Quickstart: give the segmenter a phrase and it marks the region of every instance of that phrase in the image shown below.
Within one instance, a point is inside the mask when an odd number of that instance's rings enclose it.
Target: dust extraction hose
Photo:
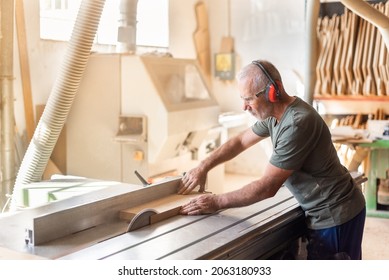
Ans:
[[[88,60],[105,2],[105,0],[83,0],[80,7],[69,43],[63,61],[61,65],[59,74],[54,84],[45,108],[23,159],[17,175],[11,199],[10,211],[14,211],[24,206],[22,199],[22,191],[23,185],[35,182],[40,181],[61,131],[65,123],[82,78]]]

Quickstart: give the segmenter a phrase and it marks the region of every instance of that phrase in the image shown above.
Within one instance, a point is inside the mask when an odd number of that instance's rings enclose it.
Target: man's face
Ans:
[[[243,110],[248,112],[258,120],[263,120],[270,116],[271,108],[270,103],[266,101],[266,99],[264,95],[266,90],[266,86],[264,86],[258,90],[254,92],[250,83],[242,81],[243,82],[238,83],[238,87],[243,104]]]

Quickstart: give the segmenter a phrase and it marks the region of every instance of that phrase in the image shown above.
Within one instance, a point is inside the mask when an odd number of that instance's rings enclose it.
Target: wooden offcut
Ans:
[[[144,204],[133,207],[126,209],[121,210],[119,213],[119,218],[123,220],[130,221],[139,213],[140,213],[145,209],[153,209],[157,214],[150,216],[150,225],[158,222],[175,216],[179,214],[181,206],[189,202],[193,198],[202,194],[198,192],[192,192],[191,194],[185,195],[173,194],[148,202]]]
[[[195,9],[197,25],[195,32],[193,33],[193,37],[198,60],[203,72],[210,81],[211,73],[211,56],[210,39],[208,23],[208,16],[205,5],[203,1],[199,1],[199,2],[195,4]]]

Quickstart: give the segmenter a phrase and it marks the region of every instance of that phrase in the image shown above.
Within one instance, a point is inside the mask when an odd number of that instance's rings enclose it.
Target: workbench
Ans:
[[[130,232],[126,232],[128,222],[119,219],[117,214],[120,210],[177,190],[179,179],[172,180],[147,187],[136,185],[118,183],[99,190],[6,215],[0,218],[0,259],[34,258],[71,260],[90,259],[138,259],[179,259],[183,260],[200,259],[266,259],[286,248],[305,233],[304,213],[288,189],[284,187],[273,197],[246,207],[227,209],[210,215],[192,216],[177,215],[157,223],[146,226]],[[27,235],[32,232],[34,228],[35,238]]]
[[[370,143],[363,143],[357,144],[361,147],[368,148],[369,150],[369,160],[366,169],[366,173],[369,179],[365,191],[366,205],[367,215],[375,217],[389,218],[389,210],[380,209],[380,207],[377,202],[377,179],[380,178],[384,179],[386,176],[386,170],[389,169],[389,140],[377,140]]]
[[[386,218],[389,218],[389,211],[387,206],[379,205],[377,201],[377,178],[385,179],[386,175],[386,170],[389,169],[389,140],[349,139],[338,139],[333,141],[335,143],[351,146],[356,150],[359,148],[363,150],[362,154],[357,156],[357,160],[353,164],[353,168],[356,168],[363,160],[368,159],[364,167],[364,171],[368,179],[364,189],[364,193],[366,201],[366,212],[367,216]]]

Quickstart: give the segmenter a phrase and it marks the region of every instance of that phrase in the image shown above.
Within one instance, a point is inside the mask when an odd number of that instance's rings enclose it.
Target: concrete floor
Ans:
[[[372,217],[367,217],[366,219],[365,228],[362,246],[364,260],[389,260],[389,219]],[[224,182],[224,191],[230,191],[240,187],[247,183],[248,183],[258,178],[257,177],[234,174],[225,174]]]
[[[365,228],[362,246],[362,255],[364,260],[389,260],[389,219],[385,218],[367,217],[365,224]]]

